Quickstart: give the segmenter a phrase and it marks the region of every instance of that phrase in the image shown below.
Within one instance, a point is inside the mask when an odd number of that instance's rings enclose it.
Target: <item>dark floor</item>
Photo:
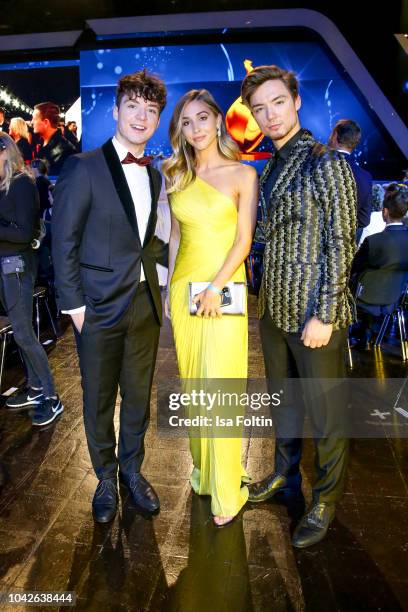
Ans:
[[[146,439],[147,450],[143,471],[160,495],[162,506],[159,516],[145,518],[123,498],[116,520],[109,526],[94,525],[89,507],[96,484],[90,464],[82,424],[81,389],[73,336],[69,329],[50,353],[50,362],[66,409],[60,421],[44,431],[34,430],[26,413],[10,414],[0,408],[0,458],[8,476],[0,495],[0,591],[76,591],[78,608],[84,610],[218,612],[309,610],[315,612],[374,610],[408,610],[408,440],[387,438],[354,441],[346,493],[326,541],[306,551],[295,551],[290,544],[291,519],[285,506],[274,502],[247,507],[230,527],[218,531],[211,522],[209,500],[192,495],[188,480],[191,464],[187,440],[157,437],[154,417]],[[408,368],[401,364],[397,345],[380,352],[354,352],[354,376],[406,378]],[[244,440],[243,450],[246,467],[254,479],[264,475],[272,469],[273,441],[269,439]],[[168,324],[163,331],[157,365],[157,377],[176,376],[177,366]],[[263,366],[256,320],[250,319],[250,377],[263,377]],[[310,500],[310,483],[313,476],[313,453],[311,441],[306,440],[304,458],[304,490]],[[19,365],[6,371],[6,387],[22,383]]]

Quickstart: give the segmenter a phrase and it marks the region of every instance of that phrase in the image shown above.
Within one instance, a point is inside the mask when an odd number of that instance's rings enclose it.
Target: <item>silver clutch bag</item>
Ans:
[[[229,282],[223,289],[221,308],[223,315],[246,315],[247,309],[247,296],[246,283],[242,282]],[[191,315],[195,315],[197,311],[197,305],[192,302],[193,298],[208,287],[210,283],[208,282],[189,282],[189,311]]]

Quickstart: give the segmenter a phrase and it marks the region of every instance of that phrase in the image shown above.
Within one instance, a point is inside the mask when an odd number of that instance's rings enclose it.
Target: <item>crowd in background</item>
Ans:
[[[53,273],[51,255],[51,240],[50,229],[52,202],[52,191],[55,180],[50,180],[49,176],[54,179],[58,176],[66,159],[71,155],[81,151],[81,142],[78,138],[78,129],[76,121],[71,120],[66,123],[61,117],[60,109],[58,105],[52,102],[45,102],[35,105],[32,120],[26,120],[21,117],[12,117],[8,122],[5,109],[0,106],[0,131],[8,133],[17,146],[26,167],[30,169],[35,180],[39,196],[41,218],[45,229],[45,234],[39,250],[39,264],[38,275],[40,281],[51,288],[53,283]]]
[[[48,171],[51,176],[58,176],[63,164],[68,156],[81,151],[81,143],[77,136],[78,130],[76,121],[68,121],[67,123],[61,118],[60,109],[57,105],[51,102],[45,102],[35,105],[32,120],[27,121],[20,117],[13,117],[8,123],[4,107],[0,107],[0,130],[10,135],[17,145],[25,163],[30,164],[32,160],[37,158],[45,160],[48,164]]]

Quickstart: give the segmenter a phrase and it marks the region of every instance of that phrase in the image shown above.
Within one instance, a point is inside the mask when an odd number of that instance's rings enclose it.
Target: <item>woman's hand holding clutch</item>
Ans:
[[[222,313],[220,308],[221,302],[221,297],[218,293],[208,288],[193,297],[193,303],[198,305],[196,316],[200,317],[204,315],[204,318],[212,317],[213,318],[218,317],[222,317]]]

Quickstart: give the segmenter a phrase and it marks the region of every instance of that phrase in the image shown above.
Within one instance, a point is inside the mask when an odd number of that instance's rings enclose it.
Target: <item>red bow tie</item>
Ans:
[[[150,164],[152,162],[153,158],[152,156],[145,156],[137,158],[132,153],[128,152],[126,156],[121,162],[123,164],[128,164],[135,163],[138,165],[142,166],[146,166]]]

